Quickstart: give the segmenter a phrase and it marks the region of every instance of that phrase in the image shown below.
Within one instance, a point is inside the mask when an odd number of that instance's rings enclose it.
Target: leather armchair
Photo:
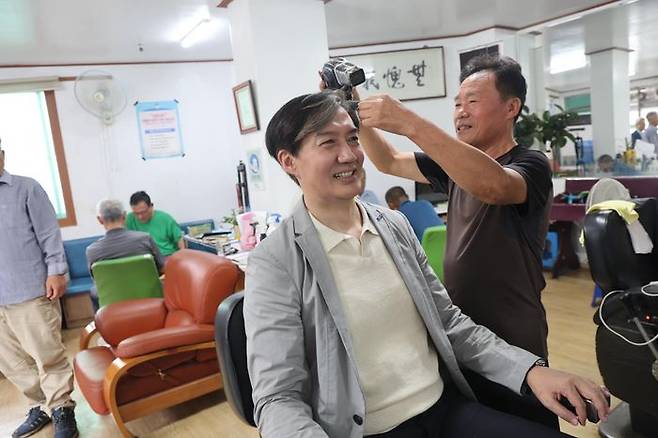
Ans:
[[[111,413],[124,438],[132,436],[125,422],[222,388],[214,342],[214,319],[216,310],[221,301],[234,292],[241,277],[240,269],[227,259],[199,251],[181,250],[169,258],[165,267],[164,298],[148,298],[122,301],[107,305],[99,310],[94,321],[85,328],[80,340],[80,352],[74,357],[74,372],[81,391],[95,412],[102,415]],[[109,345],[89,348],[90,339],[97,331]]]

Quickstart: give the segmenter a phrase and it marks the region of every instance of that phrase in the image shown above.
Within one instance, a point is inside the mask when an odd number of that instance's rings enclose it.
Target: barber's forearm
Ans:
[[[360,142],[366,153],[378,170],[385,173],[390,174],[390,172],[396,151],[394,149],[383,137],[382,135],[373,128],[362,126],[359,131],[359,136]]]
[[[387,174],[404,178],[423,183],[429,183],[418,167],[413,152],[401,152],[395,149],[382,135],[378,130],[367,127],[362,127],[360,131],[360,142],[370,159],[380,171]]]
[[[183,240],[182,236],[178,242],[178,248],[181,249],[185,249],[186,247],[184,239]]]
[[[510,176],[502,166],[482,151],[451,136],[437,126],[427,120],[417,116],[410,129],[409,138],[440,166],[456,184],[482,201],[489,204],[524,202],[509,196],[513,183]]]

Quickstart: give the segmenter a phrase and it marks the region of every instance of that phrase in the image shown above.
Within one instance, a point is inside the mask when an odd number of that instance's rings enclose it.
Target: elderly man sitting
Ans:
[[[164,260],[156,244],[149,234],[144,232],[127,230],[125,227],[126,213],[121,202],[117,200],[106,199],[99,202],[97,206],[97,220],[106,230],[105,236],[89,246],[86,251],[87,260],[90,270],[93,263],[100,260],[113,259],[137,255],[152,254],[159,272],[162,273],[164,268]],[[96,291],[92,289],[92,300],[96,300]]]

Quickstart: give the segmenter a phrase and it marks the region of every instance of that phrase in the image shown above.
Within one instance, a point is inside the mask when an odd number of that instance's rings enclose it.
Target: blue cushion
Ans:
[[[93,281],[91,277],[85,277],[83,278],[71,279],[67,287],[66,294],[74,294],[86,292],[90,291],[93,285]]]
[[[90,274],[88,269],[88,265],[86,255],[86,250],[88,246],[102,237],[103,236],[94,236],[85,238],[63,241],[66,255],[70,278],[73,280],[79,278],[90,278]]]

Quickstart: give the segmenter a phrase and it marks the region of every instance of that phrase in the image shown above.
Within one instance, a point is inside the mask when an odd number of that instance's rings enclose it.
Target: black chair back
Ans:
[[[658,278],[658,241],[656,237],[657,224],[656,217],[656,201],[654,198],[634,199],[636,206],[635,210],[639,213],[639,220],[655,244],[652,254],[635,254],[624,220],[615,212],[611,210],[598,211],[586,215],[584,222],[585,245],[593,279],[605,293],[615,290],[625,290],[641,286]]]
[[[240,292],[227,297],[218,308],[215,320],[215,334],[216,346],[223,383],[224,390],[228,403],[236,415],[247,424],[255,427],[253,415],[254,407],[252,397],[252,388],[247,369],[246,342],[246,336],[244,324],[243,310],[244,292]]]

